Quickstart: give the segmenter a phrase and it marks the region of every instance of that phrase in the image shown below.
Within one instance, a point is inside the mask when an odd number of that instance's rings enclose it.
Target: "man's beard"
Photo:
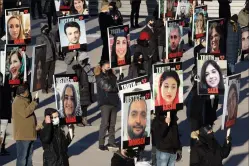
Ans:
[[[138,135],[133,132],[133,127],[128,125],[128,132],[127,130],[129,138],[131,139],[135,139],[144,137],[145,129],[146,128],[142,126],[138,126],[142,128],[143,128],[141,133]]]

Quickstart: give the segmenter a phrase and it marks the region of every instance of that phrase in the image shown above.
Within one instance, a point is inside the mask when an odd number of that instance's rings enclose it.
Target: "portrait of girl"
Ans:
[[[174,108],[177,106],[175,105],[179,103],[179,95],[180,79],[178,73],[175,71],[166,71],[162,73],[158,81],[158,88],[155,100],[155,106],[165,106],[170,105],[169,109],[170,108]],[[164,108],[163,110],[165,110]]]
[[[114,39],[111,51],[111,67],[117,67],[127,65],[131,63],[131,55],[129,45],[129,40],[127,35],[123,34],[119,34],[114,36]]]
[[[201,76],[200,83],[200,88],[203,89],[208,90],[208,88],[218,88],[219,92],[220,90],[224,91],[224,87],[223,74],[222,74],[220,66],[218,65],[216,61],[212,60],[206,60],[201,68],[201,69],[200,78]]]
[[[89,13],[88,7],[86,1],[87,0],[72,0],[71,3],[71,9],[70,13],[73,14],[81,14],[88,15]]]
[[[19,84],[23,82],[24,80],[24,72],[26,67],[25,58],[25,52],[20,49],[17,47],[16,47],[11,50],[11,51],[7,56],[6,67],[9,69],[6,71],[9,71],[9,84]]]

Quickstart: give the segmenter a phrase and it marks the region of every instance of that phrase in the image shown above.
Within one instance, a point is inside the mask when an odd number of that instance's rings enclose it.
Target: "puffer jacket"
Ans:
[[[59,127],[58,126],[54,126],[51,124],[49,124],[43,123],[43,127],[40,131],[40,138],[42,143],[43,151],[44,149],[43,158],[43,166],[69,166],[68,155],[67,156],[68,147],[72,140],[69,133],[66,136],[63,130]]]
[[[225,158],[227,158],[231,150],[231,143],[227,143],[225,139],[223,146],[220,146],[218,142],[215,138],[213,138],[212,145],[208,144],[208,139],[202,136],[201,138],[195,131],[195,135],[194,133],[191,134],[191,138],[193,139],[197,139],[196,143],[195,144],[191,149],[190,156],[190,166],[223,166],[222,161]]]
[[[74,68],[75,72],[79,79],[80,98],[80,104],[84,106],[89,106],[91,103],[91,98],[90,87],[88,79],[88,76],[84,69],[79,65],[75,65],[74,67],[73,65],[73,70]]]
[[[97,85],[97,97],[98,105],[99,107],[103,105],[110,105],[118,107],[120,106],[120,102],[118,94],[117,79],[117,78],[114,74],[110,75],[108,75],[100,71],[101,70],[100,67],[96,67],[95,69],[95,73]]]

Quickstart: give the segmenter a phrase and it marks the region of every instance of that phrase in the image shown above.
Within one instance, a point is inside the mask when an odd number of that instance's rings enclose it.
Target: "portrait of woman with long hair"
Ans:
[[[111,68],[125,65],[127,65],[131,63],[131,57],[128,38],[126,35],[116,35],[114,38],[114,42],[113,42],[111,55],[112,57],[112,61]]]
[[[217,61],[212,60],[208,60],[206,61],[205,61],[201,69],[201,73],[200,77],[201,77],[200,83],[200,87],[203,89],[214,88],[218,88],[219,90],[223,89],[224,91],[224,85],[223,76],[221,70],[219,66],[216,62]]]
[[[89,14],[88,7],[86,3],[86,0],[72,0],[71,3],[71,14],[82,14],[87,15]]]
[[[12,40],[23,39],[25,38],[23,28],[22,22],[20,17],[18,16],[12,16],[8,19],[7,24],[7,37],[8,41]]]
[[[238,105],[239,100],[238,91],[236,84],[232,84],[229,89],[228,93],[227,104],[228,119],[229,120],[227,121],[232,120],[236,119],[237,115]]]
[[[179,94],[180,80],[179,76],[176,71],[166,71],[161,74],[161,75],[158,82],[158,88],[155,100],[155,106],[165,106],[169,105],[174,108],[177,106],[175,105],[179,103]]]
[[[10,53],[7,58],[8,63],[7,66],[9,66],[9,80],[20,80],[20,82],[22,82],[24,78],[25,64],[25,59],[24,52],[20,51],[19,48],[14,48]]]
[[[214,22],[214,24],[213,22],[209,28],[208,35],[208,41],[209,39],[208,46],[208,52],[211,53],[223,53],[222,43],[223,41],[223,34],[221,26],[216,22]]]
[[[196,19],[195,27],[196,27],[195,31],[195,35],[198,35],[206,33],[205,32],[205,18],[203,13],[198,13]]]

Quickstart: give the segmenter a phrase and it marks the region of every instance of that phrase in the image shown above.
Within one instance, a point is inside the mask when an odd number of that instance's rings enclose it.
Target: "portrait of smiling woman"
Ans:
[[[88,15],[89,13],[87,5],[86,0],[72,0],[71,3],[71,14],[81,14]]]
[[[222,53],[224,52],[223,48],[224,49],[222,45],[223,41],[223,35],[221,26],[216,22],[214,22],[214,24],[213,22],[209,28],[208,35],[208,52],[211,53]]]
[[[127,36],[123,35],[118,35],[114,37],[114,41],[112,46],[112,50],[111,54],[112,58],[112,62],[111,66],[112,68],[115,67],[126,65],[131,63],[131,57],[130,53],[129,42]]]
[[[236,84],[232,84],[229,89],[228,94],[227,104],[228,120],[232,120],[236,119],[237,115],[238,105],[239,100],[238,91]]]
[[[22,25],[21,18],[17,16],[12,16],[8,19],[7,24],[7,36],[8,38],[6,39],[10,40],[23,39],[26,37],[24,37],[24,33]]]
[[[219,90],[224,89],[224,85],[222,73],[220,68],[218,64],[213,60],[209,60],[205,61],[201,69],[201,77],[200,84],[201,88],[205,89],[210,88],[218,88]]]
[[[180,80],[179,76],[176,71],[167,71],[163,72],[159,79],[158,85],[158,89],[155,102],[155,106],[172,105],[174,108],[178,102],[179,104],[179,94]]]
[[[23,81],[25,66],[23,55],[25,53],[21,51],[19,51],[19,49],[14,48],[10,53],[8,57],[7,56],[8,60],[7,58],[9,64],[6,66],[9,66],[9,80],[20,80],[21,82]]]

